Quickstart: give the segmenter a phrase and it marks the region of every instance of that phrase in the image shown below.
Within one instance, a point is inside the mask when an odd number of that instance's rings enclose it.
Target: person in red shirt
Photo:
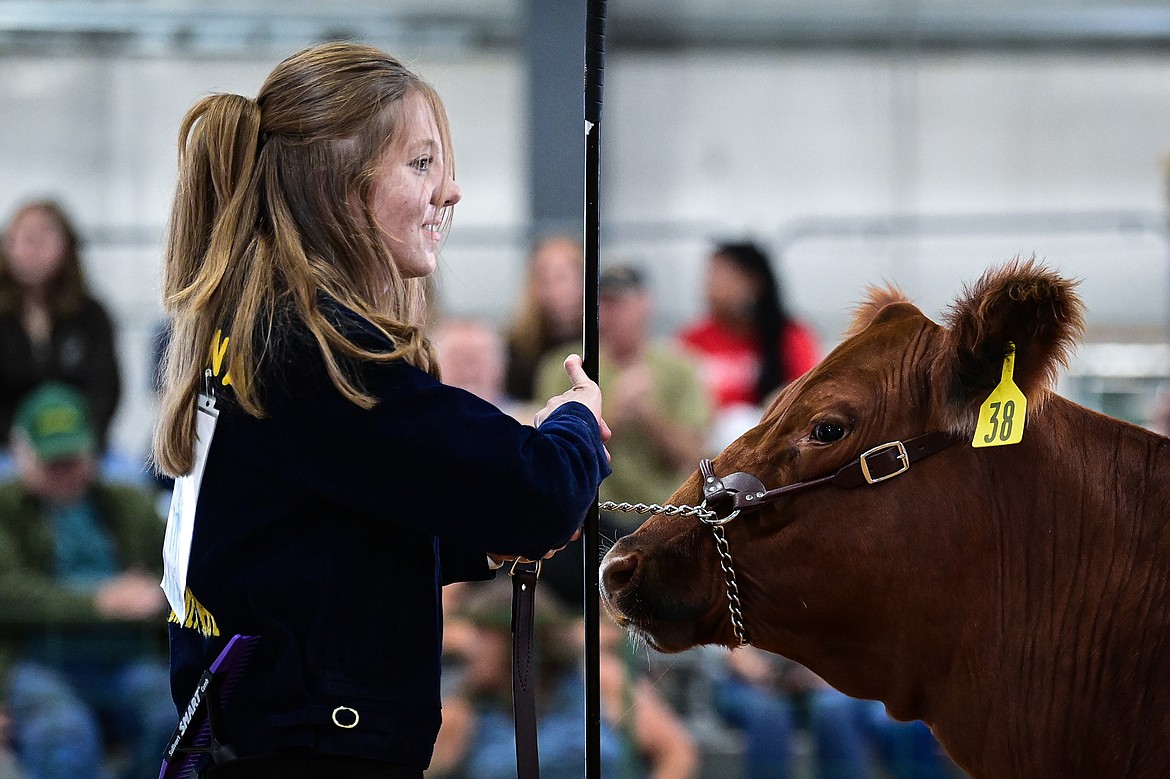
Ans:
[[[758,408],[771,398],[776,391],[802,375],[820,359],[820,347],[815,334],[809,327],[792,316],[783,306],[779,283],[767,255],[753,242],[719,244],[709,258],[706,282],[707,311],[702,318],[682,330],[678,337],[684,347],[699,360],[701,376],[720,414],[745,406]]]

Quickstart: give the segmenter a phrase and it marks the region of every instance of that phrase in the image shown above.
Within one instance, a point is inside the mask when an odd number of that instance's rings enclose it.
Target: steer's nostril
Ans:
[[[631,586],[636,576],[640,561],[640,556],[634,551],[615,556],[607,556],[602,573],[602,582],[605,592],[611,596],[618,596]]]

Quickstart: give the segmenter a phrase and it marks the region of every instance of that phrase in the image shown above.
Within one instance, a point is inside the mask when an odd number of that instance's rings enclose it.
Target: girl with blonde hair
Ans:
[[[539,558],[572,538],[608,469],[599,391],[573,356],[565,364],[575,388],[548,401],[532,426],[522,425],[467,392],[443,385],[423,323],[423,281],[436,268],[438,248],[459,198],[447,118],[437,93],[394,58],[368,46],[334,42],[300,51],[274,68],[255,99],[223,94],[204,98],[189,111],[180,128],[180,171],[164,271],[165,305],[174,322],[154,451],[160,470],[181,477],[170,522],[195,522],[189,556],[168,557],[173,693],[181,711],[205,670],[233,634],[259,635],[258,646],[221,718],[219,735],[239,758],[205,768],[209,777],[419,777],[428,764],[439,724],[440,587],[445,582],[489,578],[492,566],[512,557]],[[197,435],[197,408],[213,403],[218,416]],[[183,484],[200,478],[194,512],[181,496]]]

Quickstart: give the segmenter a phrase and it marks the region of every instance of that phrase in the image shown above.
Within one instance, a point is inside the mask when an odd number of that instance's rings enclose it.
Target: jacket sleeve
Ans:
[[[561,406],[537,429],[520,423],[470,393],[443,384],[412,366],[398,362],[367,364],[362,374],[366,390],[379,399],[374,409],[365,410],[341,396],[320,367],[296,380],[269,420],[286,438],[282,448],[296,477],[338,504],[436,535],[465,549],[522,555],[534,559],[567,542],[595,498],[599,484],[610,471],[595,418],[585,406],[571,402]]]
[[[489,566],[487,554],[479,550],[466,548],[456,542],[440,539],[440,563],[443,585],[459,582],[486,581],[494,578],[497,571]]]

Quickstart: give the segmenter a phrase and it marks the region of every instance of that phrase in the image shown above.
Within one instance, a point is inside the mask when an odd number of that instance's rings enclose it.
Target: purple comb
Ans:
[[[207,761],[217,764],[234,759],[235,755],[230,746],[219,742],[215,733],[223,706],[234,689],[260,637],[235,634],[230,640],[207,671],[202,676],[189,703],[184,710],[175,733],[168,742],[158,779],[193,779]]]

